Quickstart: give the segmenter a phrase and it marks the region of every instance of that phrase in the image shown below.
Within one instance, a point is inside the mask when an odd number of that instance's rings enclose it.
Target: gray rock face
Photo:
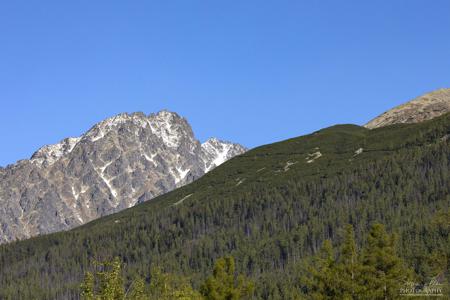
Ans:
[[[417,98],[386,112],[364,125],[367,128],[371,129],[401,123],[417,123],[432,119],[446,113],[450,112],[450,89],[440,89]]]
[[[163,111],[147,116],[142,113],[121,114],[98,123],[81,137],[65,139],[57,144],[43,147],[33,154],[30,160],[24,160],[0,169],[0,243],[27,238],[37,235],[70,229],[95,219],[121,210],[150,199],[191,182],[232,157],[247,151],[242,146],[212,138],[202,144],[196,139],[188,122],[175,113]]]
[[[204,167],[206,172],[207,172],[218,166],[229,159],[237,155],[244,153],[247,150],[239,144],[219,140],[215,138],[209,138],[206,142],[202,144],[202,159],[205,163]]]

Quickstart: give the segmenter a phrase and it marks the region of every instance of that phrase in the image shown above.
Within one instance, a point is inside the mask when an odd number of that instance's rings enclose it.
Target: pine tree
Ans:
[[[139,278],[136,278],[132,284],[131,289],[130,296],[126,295],[127,300],[128,299],[137,300],[141,300],[148,299],[148,298],[145,294],[145,282],[142,278],[138,277]]]
[[[83,283],[81,285],[81,298],[85,300],[94,300],[94,286],[95,282],[94,279],[94,275],[90,272],[86,272],[85,275]]]
[[[363,252],[363,256],[360,260],[354,237],[353,227],[349,224],[345,228],[344,238],[340,250],[340,254],[336,260],[331,242],[325,241],[321,250],[315,257],[309,269],[309,277],[305,278],[308,296],[312,299],[397,299],[400,288],[412,272],[404,267],[402,260],[395,254],[395,237],[386,233],[383,225],[375,224],[371,229],[367,241],[367,245]]]
[[[171,292],[171,287],[169,281],[169,274],[167,274],[163,273],[161,269],[157,267],[153,267],[151,271],[150,292],[151,290],[151,299],[167,299],[169,296]]]
[[[310,294],[312,299],[322,300],[329,299],[337,299],[338,293],[336,283],[336,274],[334,253],[331,241],[326,240],[319,252],[314,258],[312,264],[309,268],[309,277],[304,279],[309,287],[308,294]]]
[[[216,261],[212,276],[206,279],[201,288],[201,292],[206,300],[232,300],[245,299],[250,297],[253,295],[254,285],[250,280],[241,275],[236,278],[235,273],[235,265],[234,258],[228,255],[227,257],[221,258]]]
[[[411,271],[405,268],[403,261],[397,255],[395,249],[395,235],[387,235],[384,225],[380,224],[374,224],[371,228],[367,240],[367,244],[363,256],[363,264],[364,272],[363,274],[364,298],[369,299],[394,299],[398,297],[399,289],[410,276]]]
[[[362,267],[359,261],[359,257],[354,237],[353,225],[346,225],[344,233],[344,238],[342,246],[341,246],[339,262],[336,266],[336,270],[339,287],[339,298],[344,299],[356,299],[358,294],[361,292],[360,280]]]
[[[151,270],[150,297],[150,299],[161,300],[200,300],[201,296],[198,292],[194,290],[188,281],[184,278],[176,275],[164,273],[160,268],[156,267]]]
[[[125,293],[123,284],[123,280],[121,272],[121,263],[119,258],[115,258],[112,263],[103,263],[104,270],[97,273],[100,280],[99,295],[100,300],[120,300],[124,299]]]
[[[81,289],[81,298],[85,300],[123,300],[125,297],[125,293],[123,285],[123,280],[120,258],[116,258],[111,262],[101,262],[103,263],[96,262],[96,267],[101,269],[101,271],[96,271],[95,273],[87,272],[83,282],[80,287]]]

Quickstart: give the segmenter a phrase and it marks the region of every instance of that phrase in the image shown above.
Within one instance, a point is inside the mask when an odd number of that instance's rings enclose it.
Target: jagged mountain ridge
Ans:
[[[446,113],[450,112],[450,88],[445,89],[440,89],[421,96],[387,111],[364,125],[364,127],[371,129],[382,127],[395,124],[406,123],[417,123],[432,119]]]
[[[240,145],[212,138],[202,144],[196,139],[189,123],[177,114],[168,110],[147,116],[142,113],[124,113],[107,119],[93,126],[90,130],[80,137],[63,139],[60,143],[45,146],[36,151],[29,160],[23,160],[0,170],[0,243],[68,229],[148,200],[191,182],[225,161],[247,150]]]
[[[399,248],[412,265],[417,262],[417,257],[427,257],[442,246],[446,254],[448,237],[444,235],[439,239],[429,228],[439,208],[448,208],[450,155],[449,140],[445,138],[450,132],[450,115],[445,115],[427,122],[388,127],[372,130],[353,125],[339,125],[320,130],[305,136],[255,148],[208,173],[198,180],[155,199],[69,231],[0,246],[0,298],[25,299],[71,299],[78,295],[84,272],[92,270],[92,260],[111,259],[118,255],[126,263],[125,274],[130,279],[135,274],[145,274],[152,265],[167,266],[167,272],[189,276],[194,284],[200,284],[210,274],[211,262],[222,255],[235,256],[237,272],[247,272],[257,285],[255,299],[294,299],[287,293],[279,294],[301,288],[292,284],[305,275],[299,267],[321,248],[323,240],[330,239],[337,242],[342,239],[340,228],[351,222],[359,233],[367,232],[371,223],[381,222],[400,235]],[[360,234],[359,245],[363,240]]]

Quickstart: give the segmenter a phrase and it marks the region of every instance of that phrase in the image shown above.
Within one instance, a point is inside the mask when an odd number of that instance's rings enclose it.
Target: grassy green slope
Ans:
[[[450,157],[447,137],[450,132],[450,114],[421,124],[398,125],[372,130],[353,125],[337,125],[309,135],[259,147],[231,160],[189,185],[127,210],[92,222],[68,232],[58,233],[0,246],[0,298],[15,297],[34,298],[75,297],[77,284],[93,259],[108,259],[117,255],[123,258],[130,276],[136,272],[145,272],[151,264],[162,264],[168,271],[189,274],[195,284],[205,276],[216,257],[230,253],[236,256],[241,270],[258,280],[257,296],[263,298],[280,297],[296,278],[295,267],[297,263],[315,251],[326,238],[336,239],[340,226],[349,222],[355,225],[358,240],[362,240],[365,230],[373,221],[381,221],[402,235],[403,254],[419,272],[425,272],[418,256],[445,247],[440,236],[424,235],[429,228],[428,221],[438,209],[447,209],[450,201],[448,175]],[[428,237],[437,240],[435,248],[426,247]],[[405,248],[417,243],[420,250]]]

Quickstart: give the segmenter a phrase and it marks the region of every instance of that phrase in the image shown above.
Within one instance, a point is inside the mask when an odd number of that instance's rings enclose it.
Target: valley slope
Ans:
[[[450,115],[446,114],[432,120],[417,124],[399,124],[371,130],[355,125],[338,125],[304,136],[256,148],[232,159],[192,183],[149,201],[115,214],[94,221],[75,229],[0,246],[0,298],[68,299],[78,296],[77,285],[94,260],[105,260],[118,255],[126,265],[127,275],[145,273],[151,265],[161,265],[166,271],[188,275],[196,286],[206,276],[216,258],[229,253],[236,257],[238,269],[255,279],[257,283],[256,297],[263,299],[286,299],[288,291],[300,287],[298,265],[318,250],[325,239],[338,240],[341,227],[349,222],[354,225],[359,246],[372,222],[381,222],[400,235],[399,247],[402,255],[418,274],[427,274],[426,256],[431,253],[441,253],[448,256],[448,232],[433,229],[432,222],[437,213],[449,210],[450,194],[449,172],[450,168]]]

